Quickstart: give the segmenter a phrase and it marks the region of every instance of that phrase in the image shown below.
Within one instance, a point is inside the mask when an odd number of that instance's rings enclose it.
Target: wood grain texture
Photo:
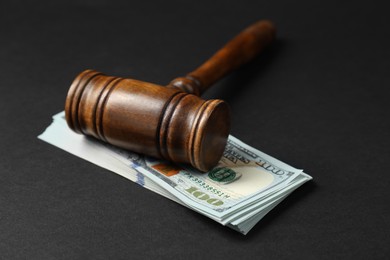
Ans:
[[[167,88],[150,83],[129,79],[107,76],[91,70],[86,70],[76,77],[69,91],[65,106],[66,119],[70,128],[79,133],[91,136],[120,147],[144,154],[180,163],[189,163],[196,168],[202,171],[207,171],[217,164],[223,152],[229,132],[230,124],[229,108],[223,100],[210,100],[206,101],[194,95],[182,92],[178,89],[172,88]]]
[[[257,55],[268,45],[274,40],[276,31],[274,25],[269,21],[263,20],[255,23],[248,27],[231,40],[223,47],[219,50],[208,60],[195,70],[191,72],[186,76],[177,78],[169,83],[168,87],[175,87],[180,89],[185,92],[194,94],[199,96],[225,75],[251,60]]]
[[[108,76],[92,70],[87,70],[79,74],[72,83],[67,96],[65,107],[66,119],[69,127],[77,133],[88,135],[112,144],[129,150],[179,163],[189,163],[194,167],[202,171],[207,171],[216,166],[223,153],[229,133],[230,125],[230,111],[226,102],[217,99],[205,101],[198,96],[214,82],[230,71],[251,59],[274,38],[274,30],[272,24],[266,20],[250,26],[231,41],[200,67],[186,76],[175,80],[167,87],[133,79]]]

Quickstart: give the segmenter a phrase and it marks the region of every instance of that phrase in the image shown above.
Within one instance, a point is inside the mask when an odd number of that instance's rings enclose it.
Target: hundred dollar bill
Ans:
[[[133,181],[146,188],[209,217],[220,223],[245,234],[262,218],[290,193],[312,177],[298,170],[243,143],[230,135],[224,155],[217,167],[208,173],[201,173],[194,169],[185,165],[173,165],[165,161],[158,160],[127,151],[91,138],[76,134],[68,128],[64,116],[64,111],[52,117],[54,121],[39,138],[84,159],[110,170],[124,177]]]
[[[244,208],[257,203],[287,186],[297,177],[302,173],[302,170],[298,170],[245,144],[232,136],[229,136],[228,142],[222,158],[217,166],[209,172],[203,173],[187,165],[174,165],[168,162],[130,152],[128,151],[111,147],[117,154],[119,159],[125,160],[131,167],[142,173],[157,184],[186,204],[200,212],[216,220],[220,221],[225,218],[238,212]]]

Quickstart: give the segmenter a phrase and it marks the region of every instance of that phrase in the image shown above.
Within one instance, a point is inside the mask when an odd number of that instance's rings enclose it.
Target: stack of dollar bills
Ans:
[[[271,210],[293,191],[312,178],[301,170],[297,169],[245,144],[233,136],[229,136],[225,151],[218,165],[208,173],[202,173],[187,165],[177,165],[161,160],[145,156],[104,143],[92,138],[77,134],[70,130],[66,124],[64,111],[53,116],[53,122],[38,138],[95,164],[118,174],[144,187],[208,217],[239,232],[246,234]]]

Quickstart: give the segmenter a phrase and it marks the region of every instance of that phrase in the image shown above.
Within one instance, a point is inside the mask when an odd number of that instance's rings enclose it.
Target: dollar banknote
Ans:
[[[224,153],[218,165],[208,173],[202,173],[187,165],[178,165],[162,160],[145,156],[110,145],[91,138],[76,134],[68,128],[62,112],[53,117],[54,121],[39,138],[80,157],[112,171],[182,205],[192,209],[220,223],[245,234],[263,217],[282,200],[294,190],[312,178],[300,170],[286,164],[258,150],[245,144],[233,136],[229,136],[228,142]]]
[[[264,202],[266,198],[288,186],[292,181],[302,173],[302,171],[287,165],[255,149],[248,146],[232,136],[230,136],[224,153],[219,163],[214,169],[207,173],[203,173],[186,165],[174,165],[168,162],[144,156],[124,150],[112,148],[117,152],[119,159],[123,159],[133,168],[142,173],[160,186],[168,191],[180,200],[191,207],[208,216],[221,222],[229,216],[242,213],[242,209],[249,206],[258,205],[260,201]]]

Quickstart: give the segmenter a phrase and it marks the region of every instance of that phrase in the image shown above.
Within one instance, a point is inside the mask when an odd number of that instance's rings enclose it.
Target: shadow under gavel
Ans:
[[[215,167],[222,155],[228,138],[230,127],[230,113],[228,105],[224,101],[216,99],[206,101],[198,97],[215,82],[233,70],[252,59],[265,47],[272,42],[275,36],[275,29],[270,21],[259,21],[248,27],[229,42],[196,70],[183,77],[176,78],[165,87],[133,79],[128,79],[110,76],[91,70],[87,70],[79,74],[72,83],[67,96],[65,107],[66,120],[69,127],[75,132],[91,136],[125,149],[155,157],[161,158],[178,163],[189,163],[194,167],[202,171],[207,171]]]

